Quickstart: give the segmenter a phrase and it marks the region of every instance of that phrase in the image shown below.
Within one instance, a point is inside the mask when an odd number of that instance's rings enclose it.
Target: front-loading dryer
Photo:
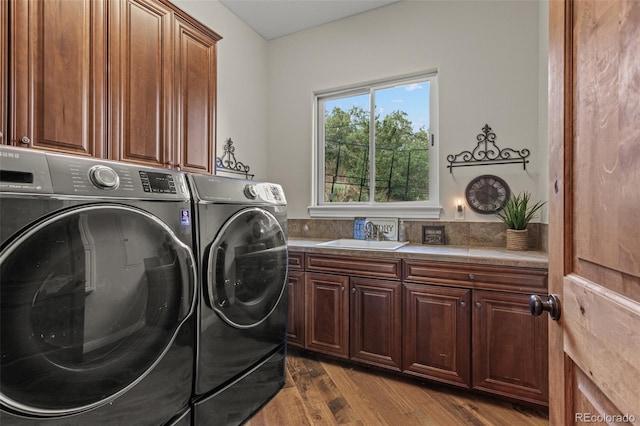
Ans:
[[[234,425],[243,422],[272,397],[284,384],[285,352],[287,313],[287,222],[286,200],[280,185],[224,177],[190,174],[187,178],[192,191],[199,281],[199,288],[196,377],[195,381],[193,418],[196,425]]]
[[[195,260],[192,249],[191,202],[184,175],[179,172],[4,146],[0,148],[0,425],[160,425],[181,422],[189,414],[195,359]]]

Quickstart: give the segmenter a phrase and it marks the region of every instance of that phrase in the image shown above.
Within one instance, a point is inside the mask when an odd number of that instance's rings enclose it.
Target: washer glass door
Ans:
[[[247,328],[260,324],[274,311],[284,292],[287,273],[287,246],[285,233],[275,217],[268,211],[258,208],[248,208],[238,212],[229,219],[221,229],[211,246],[209,254],[207,291],[209,305],[230,325],[240,328]]]
[[[70,209],[35,224],[12,240],[0,251],[1,351],[1,403],[14,412],[39,416],[53,416],[77,413],[105,404],[127,391],[149,373],[167,351],[181,324],[194,308],[194,259],[190,248],[182,243],[165,223],[144,211],[124,206],[95,205]]]

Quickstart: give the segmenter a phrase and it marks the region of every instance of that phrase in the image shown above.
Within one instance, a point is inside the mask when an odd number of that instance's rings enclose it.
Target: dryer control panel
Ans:
[[[261,182],[225,177],[189,174],[189,181],[196,195],[200,200],[208,202],[236,204],[263,205],[286,205],[286,199],[281,185],[273,183]]]

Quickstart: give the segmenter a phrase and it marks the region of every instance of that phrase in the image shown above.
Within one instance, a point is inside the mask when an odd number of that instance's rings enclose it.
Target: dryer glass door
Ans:
[[[222,227],[212,245],[209,253],[207,293],[209,305],[230,325],[240,328],[247,328],[260,324],[273,312],[282,296],[286,286],[287,264],[287,247],[285,233],[275,217],[268,211],[258,208],[247,208],[236,213]]]
[[[105,404],[126,392],[150,372],[167,351],[180,326],[192,310],[195,296],[193,254],[162,221],[144,211],[124,206],[95,205],[70,209],[36,223],[5,245],[0,252],[1,352],[1,401],[4,407],[19,413],[46,417],[76,413]]]

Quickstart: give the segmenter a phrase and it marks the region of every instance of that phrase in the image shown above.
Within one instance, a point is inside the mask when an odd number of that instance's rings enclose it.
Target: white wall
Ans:
[[[534,199],[545,196],[543,188],[546,180],[546,124],[539,124],[541,77],[540,54],[539,19],[541,14],[538,1],[404,1],[325,25],[276,39],[268,42],[268,93],[267,98],[268,148],[267,157],[268,179],[283,184],[287,196],[289,218],[308,218],[307,207],[311,201],[312,127],[313,92],[372,80],[435,69],[439,71],[440,119],[440,196],[444,220],[453,220],[455,199],[464,197],[465,187],[473,177],[483,174],[495,174],[505,179],[513,192],[530,191]],[[477,135],[486,122],[497,135],[497,146],[531,150],[526,172],[521,165],[504,165],[454,168],[452,175],[447,168],[446,156],[475,148]],[[478,215],[466,208],[466,220],[495,220],[494,216]]]
[[[267,42],[219,2],[214,0],[170,0],[176,5],[223,37],[217,44],[217,155],[222,156],[222,148],[228,137],[233,140],[237,159],[251,167],[256,179],[265,180],[267,176],[267,80]]]

